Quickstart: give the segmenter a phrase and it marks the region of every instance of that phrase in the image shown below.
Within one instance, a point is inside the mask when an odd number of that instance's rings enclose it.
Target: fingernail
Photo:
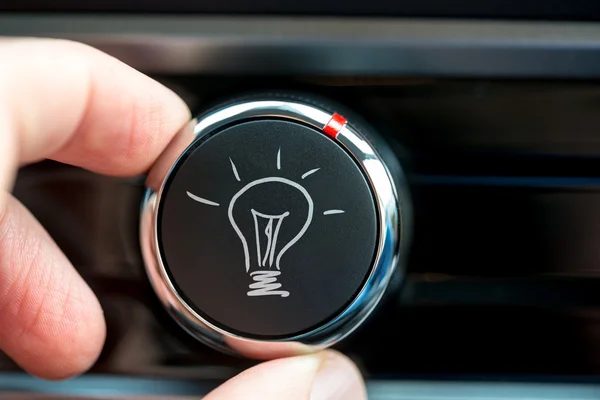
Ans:
[[[329,351],[327,355],[323,360],[313,382],[310,400],[366,400],[367,397],[363,379],[358,370],[350,360],[340,354]]]

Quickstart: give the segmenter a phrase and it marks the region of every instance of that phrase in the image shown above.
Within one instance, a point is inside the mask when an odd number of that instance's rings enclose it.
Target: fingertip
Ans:
[[[189,107],[173,90],[129,66],[118,59],[88,45],[67,40],[49,39],[12,39],[0,42],[0,59],[8,60],[0,66],[0,113],[8,113],[0,116],[0,136],[10,136],[16,145],[13,152],[19,155],[19,162],[26,163],[50,158],[101,173],[123,176],[145,173],[175,135],[191,118]],[[12,170],[16,163],[6,164],[0,159],[1,170]]]
[[[356,365],[346,356],[338,352],[331,350],[325,351],[325,356],[315,377],[311,391],[311,400],[366,400],[367,396],[365,384],[362,375]]]
[[[241,398],[248,400],[273,400],[277,399],[302,400],[366,400],[367,396],[363,379],[358,369],[350,359],[335,351],[330,350],[312,354],[279,359],[262,363],[241,373],[209,394],[206,400],[229,400]]]
[[[171,141],[176,133],[182,129],[191,118],[191,112],[184,100],[168,87],[105,53],[93,49],[93,57],[97,62],[91,65],[89,74],[91,80],[86,110],[75,133],[70,141],[51,157],[59,161],[84,167],[98,173],[120,176],[128,176],[146,173]]]
[[[242,372],[216,389],[207,396],[205,400],[230,400],[242,398],[249,400],[273,400],[277,399],[298,400],[304,400],[309,398],[312,383],[324,356],[320,353],[310,355],[285,358],[264,362]]]

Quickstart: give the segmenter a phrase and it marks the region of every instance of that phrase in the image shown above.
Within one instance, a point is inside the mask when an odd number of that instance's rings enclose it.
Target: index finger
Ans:
[[[92,364],[100,352],[105,337],[105,326],[101,308],[93,293],[40,225],[17,200],[2,190],[8,188],[18,164],[51,158],[83,167],[97,172],[118,175],[138,174],[147,170],[175,134],[190,118],[187,106],[170,90],[111,57],[84,45],[66,41],[0,39],[0,349],[27,370],[39,376],[58,379],[82,372]]]
[[[146,171],[175,134],[190,118],[190,112],[185,103],[172,91],[114,58],[85,45],[69,41],[46,39],[5,39],[0,42],[0,142],[0,187],[7,187],[16,164],[51,158],[101,173],[116,175],[133,175]]]

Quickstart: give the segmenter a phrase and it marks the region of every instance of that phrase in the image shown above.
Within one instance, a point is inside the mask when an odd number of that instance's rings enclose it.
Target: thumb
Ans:
[[[285,358],[267,362],[260,364],[241,373],[210,393],[204,400],[231,400],[235,399],[256,400],[278,400],[282,399],[293,400],[367,400],[364,382],[356,366],[346,357],[337,352],[329,350],[317,354]]]

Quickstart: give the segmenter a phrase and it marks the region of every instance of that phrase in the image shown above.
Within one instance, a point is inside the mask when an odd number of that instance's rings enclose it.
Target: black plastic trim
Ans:
[[[454,20],[428,20],[348,18],[180,16],[67,15],[1,14],[0,19],[0,35],[55,37],[82,41],[112,54],[144,72],[159,74],[194,74],[327,75],[400,76],[543,78],[600,78],[600,25],[588,23]]]
[[[597,399],[600,389],[599,383],[539,383],[474,381],[435,381],[413,380],[399,381],[367,380],[367,388],[370,400],[418,400],[477,399],[510,400],[515,399],[548,400],[576,399],[585,400]],[[130,396],[139,396],[150,395],[159,398],[188,399],[192,396],[203,396],[216,386],[217,382],[156,379],[131,376],[89,375],[62,382],[48,382],[20,373],[0,374],[0,399],[28,398],[34,394],[41,399],[61,399],[67,396],[89,396],[90,400],[102,396],[118,399],[126,399]]]
[[[160,13],[216,13],[294,15],[356,15],[408,17],[467,18],[522,19],[592,20],[600,18],[600,4],[594,0],[513,0],[491,1],[465,0],[452,2],[452,6],[448,6],[448,2],[443,0],[402,1],[382,0],[365,1],[361,0],[305,0],[301,2],[284,2],[276,0],[255,0],[251,2],[240,0],[219,1],[211,0],[173,0],[169,1],[151,0],[109,0],[85,2],[74,0],[4,0],[0,5],[0,11],[93,12]]]

